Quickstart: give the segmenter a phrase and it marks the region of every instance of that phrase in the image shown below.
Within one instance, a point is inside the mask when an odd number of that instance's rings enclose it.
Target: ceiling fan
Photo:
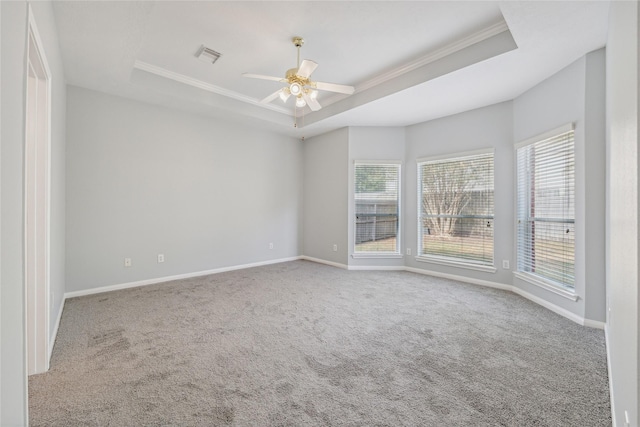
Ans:
[[[312,111],[316,111],[322,108],[317,100],[318,90],[347,94],[350,95],[354,93],[354,87],[350,86],[323,82],[318,82],[310,80],[310,76],[319,64],[313,61],[305,59],[300,64],[300,48],[304,43],[304,39],[300,37],[295,37],[291,40],[298,49],[297,62],[297,67],[287,70],[284,78],[248,73],[243,74],[244,77],[276,81],[288,84],[262,100],[261,103],[269,103],[279,96],[285,103],[292,94],[295,98],[295,103],[296,107],[301,108],[308,105]]]

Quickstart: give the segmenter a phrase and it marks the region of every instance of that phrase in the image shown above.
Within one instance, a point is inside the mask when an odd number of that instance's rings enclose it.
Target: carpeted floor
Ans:
[[[32,426],[539,426],[611,426],[604,332],[582,327],[512,293],[406,272],[367,272],[347,271],[305,261],[297,261],[67,300],[49,372],[29,378],[30,421]]]

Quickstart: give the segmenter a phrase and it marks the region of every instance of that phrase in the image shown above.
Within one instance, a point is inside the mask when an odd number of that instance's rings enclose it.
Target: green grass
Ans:
[[[378,252],[396,252],[396,237],[390,237],[392,238],[381,239],[381,240],[365,242],[355,245],[355,252],[369,252],[373,253]]]
[[[538,238],[540,239],[536,239],[535,250],[535,260],[536,268],[532,273],[542,277],[559,283],[565,286],[574,287],[575,261],[574,246],[573,242],[567,241],[553,241]],[[559,255],[562,254],[569,259],[562,261]]]
[[[422,253],[430,255],[459,258],[487,262],[493,262],[493,243],[491,239],[486,240],[479,237],[457,237],[445,236],[423,235],[423,248]]]

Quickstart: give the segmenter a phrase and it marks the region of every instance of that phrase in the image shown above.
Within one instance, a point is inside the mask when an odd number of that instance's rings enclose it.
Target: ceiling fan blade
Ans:
[[[243,76],[245,77],[259,79],[275,81],[282,82],[286,83],[288,81],[285,79],[280,77],[276,77],[257,74],[248,73],[244,73]]]
[[[296,74],[300,77],[304,78],[308,78],[318,66],[318,64],[311,60],[305,60],[307,59],[303,60]]]
[[[283,89],[279,89],[279,90],[273,93],[260,101],[262,103],[269,103],[279,96],[279,95],[282,90]]]
[[[303,93],[303,98],[312,111],[317,111],[321,109],[322,108],[318,101],[305,93]]]
[[[319,90],[334,92],[346,94],[350,95],[354,93],[355,89],[353,86],[342,85],[338,84],[322,82],[315,82],[315,87]]]

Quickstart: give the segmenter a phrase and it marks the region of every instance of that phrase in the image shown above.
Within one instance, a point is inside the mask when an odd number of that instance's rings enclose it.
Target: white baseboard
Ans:
[[[500,289],[513,292],[533,302],[546,308],[551,311],[577,323],[583,326],[599,329],[603,329],[606,323],[584,318],[545,300],[529,293],[515,286],[461,276],[408,267],[404,269],[411,272],[445,278],[478,285]]]
[[[360,271],[406,271],[406,268],[403,266],[366,266],[358,265],[360,266],[349,265],[347,270]]]
[[[209,275],[225,272],[274,264],[302,259],[299,255],[294,257],[284,258],[253,263],[218,268],[216,269],[181,274],[150,279],[95,288],[77,291],[68,292],[64,294],[65,299],[125,289],[144,286],[178,280]]]
[[[48,356],[50,362],[52,353],[57,335],[64,307],[66,300],[66,296],[63,295],[63,297],[55,323],[53,332],[49,339],[49,343]]]
[[[304,255],[299,257],[299,259],[305,260],[318,263],[327,265],[343,269],[348,269],[348,267],[346,264],[342,264],[330,261],[312,257],[306,256]]]
[[[612,426],[617,427],[618,425],[616,421],[615,403],[613,391],[614,390],[613,385],[612,371],[611,360],[610,348],[609,337],[609,328],[607,324],[605,324],[604,329],[606,348],[607,360],[608,376],[610,397],[610,401],[612,421]]]
[[[553,312],[577,323],[584,326],[603,330],[605,326],[604,322],[588,319],[578,315],[536,296],[525,291],[513,285],[511,291],[535,303],[544,307]]]
[[[349,266],[306,256],[300,258],[345,269],[362,271],[371,270],[383,270],[404,271],[454,280],[462,282],[509,291],[513,292],[542,306],[557,314],[558,314],[583,326],[599,329],[604,329],[605,325],[604,322],[586,319],[552,303],[531,294],[515,286],[480,279],[470,278],[469,277],[404,266]]]
[[[527,292],[517,287],[513,286],[511,291],[537,304],[542,306],[555,313],[571,320],[581,325],[584,325],[585,319],[584,318],[569,311],[534,295]]]
[[[410,267],[405,267],[404,270],[409,272],[426,275],[443,278],[454,280],[466,283],[474,284],[482,286],[494,288],[503,290],[512,291],[512,286],[495,282],[461,276],[416,268]]]
[[[383,270],[406,271],[414,273],[449,279],[472,284],[499,289],[515,293],[540,305],[555,313],[575,322],[583,326],[599,329],[604,329],[606,323],[584,318],[554,304],[533,295],[515,286],[479,279],[471,278],[463,276],[404,266],[345,266],[350,270]],[[325,261],[307,257],[301,257],[312,261],[319,262],[331,265],[336,263],[330,263]],[[340,264],[338,264],[341,269],[346,267]]]
[[[605,323],[584,318],[554,304],[533,295],[515,286],[434,271],[404,266],[353,266],[303,255],[298,256],[247,264],[225,267],[209,270],[163,277],[107,286],[79,291],[68,292],[64,294],[64,299],[137,287],[177,280],[214,274],[230,271],[255,267],[297,260],[305,260],[348,270],[365,271],[369,270],[404,271],[459,281],[513,292],[581,325],[604,330]],[[51,343],[50,354],[53,347]],[[62,312],[61,308],[59,318]],[[56,323],[56,332],[58,326]]]
[[[606,323],[605,322],[588,319],[584,318],[583,321],[583,325],[589,327],[597,329],[604,330],[606,325]]]

